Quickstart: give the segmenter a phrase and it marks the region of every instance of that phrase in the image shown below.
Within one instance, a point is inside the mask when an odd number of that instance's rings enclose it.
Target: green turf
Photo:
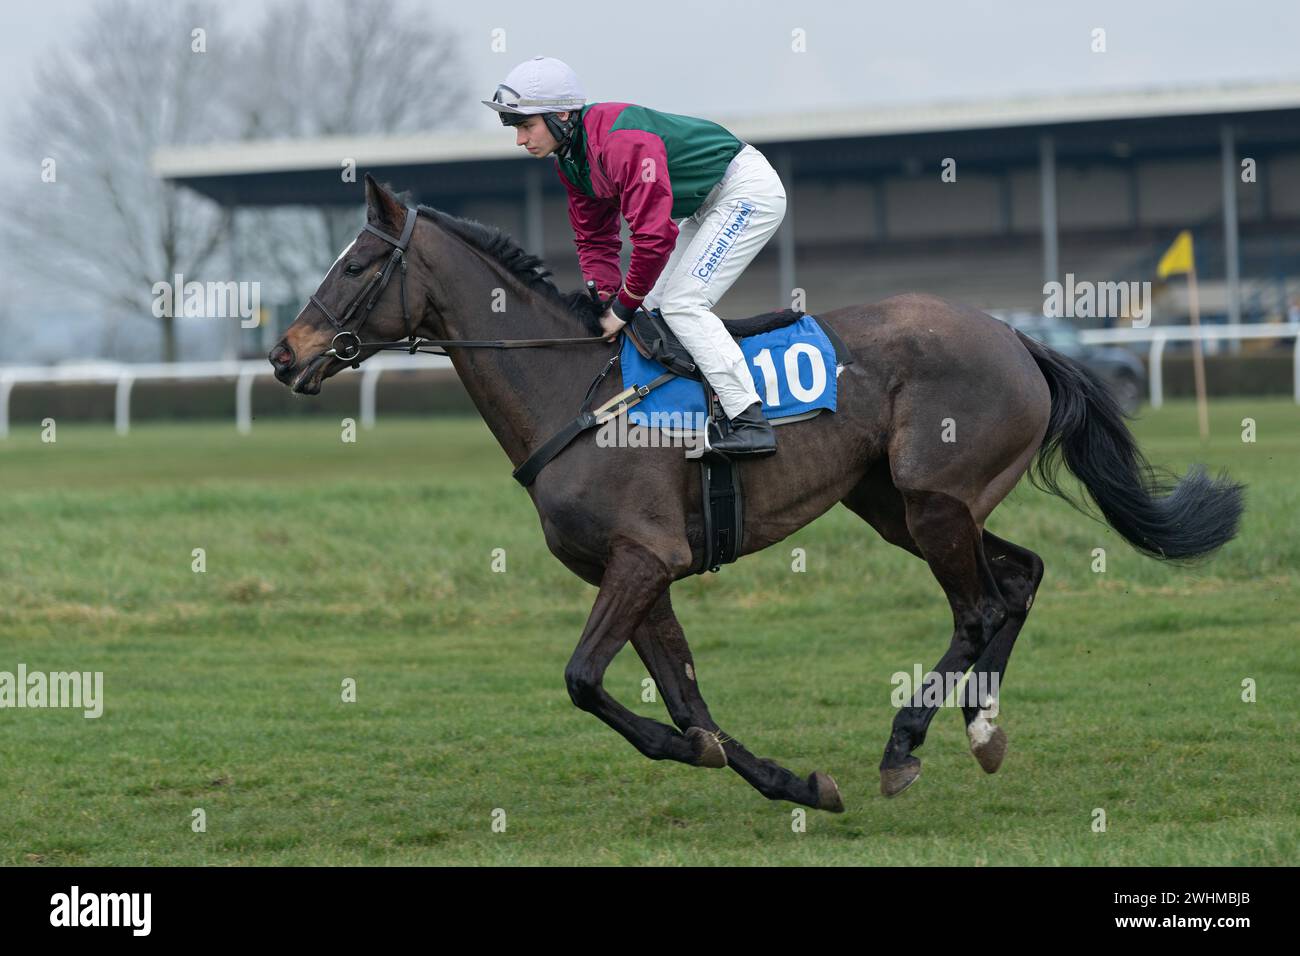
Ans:
[[[1042,554],[1048,574],[1003,685],[1001,720],[1012,747],[1000,773],[986,776],[968,753],[959,710],[940,711],[922,750],[923,777],[895,801],[879,796],[877,767],[892,719],[890,674],[937,662],[951,631],[946,601],[924,564],[885,543],[842,507],[764,553],[673,589],[714,717],[753,751],[804,773],[823,768],[838,778],[848,810],[840,817],[808,810],[806,832],[792,832],[792,804],[767,802],[733,773],[646,760],[610,728],[570,705],[562,674],[595,594],[548,554],[531,504],[481,421],[387,419],[349,445],[331,424],[259,420],[248,437],[226,422],[138,427],[124,439],[103,428],[60,426],[52,445],[28,425],[0,443],[0,489],[6,505],[0,561],[0,669],[104,671],[105,715],[94,721],[68,710],[0,710],[0,864],[628,863],[699,864],[1297,864],[1298,618],[1300,614],[1300,411],[1287,401],[1216,402],[1209,449],[1198,448],[1192,407],[1174,403],[1134,426],[1152,460],[1179,468],[1202,459],[1250,485],[1242,535],[1205,566],[1175,569],[1135,554],[1109,530],[1023,483],[990,519],[989,528]],[[663,704],[641,702],[641,662],[627,649],[612,665],[605,686],[634,711],[664,718]],[[1257,419],[1258,442],[1240,441],[1241,419]],[[793,547],[807,550],[807,572],[791,572]],[[192,548],[206,549],[207,573],[192,572]],[[1257,682],[1257,703],[1240,701],[1242,679]],[[1107,549],[1107,572],[1091,571],[1093,548]],[[193,809],[206,810],[207,833],[191,832]],[[492,573],[492,549],[505,548],[506,573]],[[343,679],[357,680],[357,702],[341,701]],[[1092,832],[1094,809],[1106,811],[1107,832]],[[492,831],[494,809],[505,810],[506,832]]]

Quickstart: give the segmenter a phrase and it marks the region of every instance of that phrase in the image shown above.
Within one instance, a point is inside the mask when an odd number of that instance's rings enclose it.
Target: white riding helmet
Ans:
[[[517,125],[524,116],[555,112],[580,110],[586,103],[585,94],[575,72],[564,62],[551,57],[537,56],[516,66],[498,87],[492,99],[480,101],[500,113],[503,125]]]

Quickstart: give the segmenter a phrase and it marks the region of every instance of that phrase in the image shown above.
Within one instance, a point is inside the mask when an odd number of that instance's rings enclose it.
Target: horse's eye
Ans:
[[[354,263],[348,265],[345,270],[346,274],[353,276],[359,275],[363,271],[363,267],[358,264]]]

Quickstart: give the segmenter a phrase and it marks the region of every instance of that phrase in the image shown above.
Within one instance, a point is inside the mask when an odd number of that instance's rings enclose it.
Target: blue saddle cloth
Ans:
[[[788,326],[740,339],[740,344],[766,416],[772,423],[824,409],[834,412],[836,406],[837,360],[834,346],[813,316],[805,314]],[[677,376],[654,389],[627,413],[628,422],[636,425],[663,427],[668,423],[686,422],[685,430],[695,430],[689,423],[702,422],[706,413],[703,383]],[[624,389],[633,385],[645,385],[665,372],[664,365],[642,357],[628,337],[624,336],[619,362]]]

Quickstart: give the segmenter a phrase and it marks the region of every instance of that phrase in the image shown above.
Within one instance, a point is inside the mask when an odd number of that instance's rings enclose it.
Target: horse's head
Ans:
[[[418,326],[424,307],[423,297],[406,288],[406,260],[417,214],[368,174],[365,178],[367,225],[331,266],[320,286],[268,356],[277,379],[297,393],[318,394],[323,381],[349,365],[355,366],[377,350],[360,348],[360,341],[393,341],[410,334]]]

